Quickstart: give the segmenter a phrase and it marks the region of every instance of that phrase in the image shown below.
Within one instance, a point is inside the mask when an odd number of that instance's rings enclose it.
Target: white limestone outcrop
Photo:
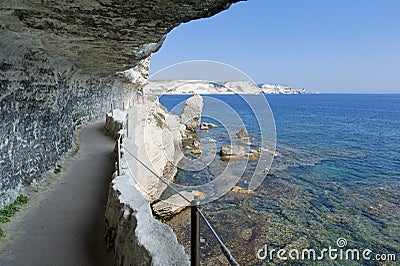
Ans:
[[[200,126],[201,121],[201,117],[203,106],[203,98],[198,94],[194,94],[193,96],[186,100],[185,104],[180,117],[180,122],[185,125],[187,130],[193,132],[197,129],[196,128]]]
[[[180,131],[185,127],[180,125],[178,117],[171,115],[161,106],[156,98],[147,97],[142,104],[136,104],[125,113],[129,115],[128,123],[122,123],[123,127],[118,133],[125,130],[122,147],[121,172],[119,176],[115,174],[110,188],[106,210],[106,239],[107,247],[115,253],[114,265],[189,265],[189,261],[183,247],[178,243],[175,235],[170,227],[153,218],[150,202],[156,200],[167,186],[136,160],[136,158],[147,165],[152,171],[167,178],[173,178],[176,170],[171,160],[180,160],[174,144],[180,140]],[[121,122],[126,120],[123,112],[113,111],[108,118],[109,128],[118,129]]]
[[[180,149],[181,133],[185,128],[180,123],[178,117],[167,112],[163,106],[159,103],[157,98],[148,97],[143,104],[136,104],[128,110],[129,115],[128,130],[129,134],[127,139],[124,140],[124,148],[130,152],[126,156],[129,167],[130,174],[136,182],[136,187],[146,198],[151,203],[158,199],[167,186],[162,182],[151,172],[155,173],[159,176],[164,178],[168,181],[172,182],[177,170],[176,166],[183,156],[183,154]],[[142,163],[149,167],[152,171],[143,166]]]
[[[153,218],[152,212],[149,203],[135,187],[133,179],[127,175],[122,175],[114,178],[110,187],[106,211],[106,239],[107,247],[115,252],[114,265],[155,265],[159,266],[170,265],[189,265],[189,261],[182,245],[178,244],[176,236],[169,226]]]
[[[147,80],[150,67],[151,54],[146,58],[137,62],[135,66],[127,70],[121,72],[117,72],[116,74],[122,77],[128,78],[132,83],[133,84],[137,87],[143,86],[147,84],[148,80]]]

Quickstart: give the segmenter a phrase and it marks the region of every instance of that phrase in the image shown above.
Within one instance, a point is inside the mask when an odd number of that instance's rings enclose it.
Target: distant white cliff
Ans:
[[[259,86],[264,94],[320,94],[317,92],[307,92],[305,88],[299,89],[295,89],[287,85],[263,83],[264,84],[259,84]]]
[[[278,94],[311,94],[304,89],[294,89],[287,85],[263,83],[261,84],[255,84],[250,81],[240,81],[218,82],[213,82],[202,80],[157,80],[155,81],[149,81],[147,85],[144,88],[145,94],[195,94],[193,93],[202,94]]]

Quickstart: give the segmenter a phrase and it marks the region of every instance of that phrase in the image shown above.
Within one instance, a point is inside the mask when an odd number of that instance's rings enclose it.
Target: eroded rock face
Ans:
[[[147,98],[143,104],[136,104],[128,110],[129,115],[128,132],[128,138],[124,138],[124,148],[146,165],[155,173],[169,182],[173,182],[177,169],[176,165],[181,160],[183,155],[179,147],[181,140],[181,133],[183,125],[180,124],[178,116],[170,114],[162,107],[157,98],[153,99]],[[137,160],[129,155],[127,159],[130,175],[134,178],[137,183],[137,188],[144,196],[151,203],[158,200],[167,186]]]
[[[187,130],[193,132],[197,129],[196,128],[200,126],[200,123],[203,106],[203,101],[202,97],[198,94],[194,94],[193,96],[186,100],[184,107],[181,114],[180,119],[181,123],[185,125]]]
[[[23,0],[25,1],[1,1],[0,7],[0,115],[2,122],[0,132],[0,207],[16,198],[22,187],[28,184],[34,179],[39,179],[43,173],[55,167],[57,159],[72,147],[73,133],[77,127],[90,121],[104,116],[110,109],[110,103],[114,102],[114,108],[122,108],[122,102],[128,101],[147,76],[148,66],[146,59],[153,52],[159,49],[167,33],[174,27],[183,22],[213,15],[225,9],[238,0],[173,1],[144,0],[112,1],[108,0],[68,1],[57,0],[51,1]],[[136,72],[122,72],[123,76],[131,78],[136,84],[124,83],[114,74],[131,68]]]
[[[135,65],[137,61],[146,58],[161,47],[167,33],[180,24],[195,19],[208,17],[228,8],[230,4],[239,0],[168,1],[154,0],[131,0],[123,1],[101,0],[85,0],[69,1],[57,0],[49,1],[26,0],[22,1],[4,1],[0,4],[1,30],[15,35],[7,37],[18,41],[17,49],[20,43],[32,50],[43,52],[53,58],[63,58],[86,73],[109,76],[118,71],[123,71]]]
[[[153,218],[152,212],[149,204],[136,188],[134,182],[130,176],[123,175],[114,178],[111,185],[106,210],[106,243],[109,250],[114,250],[115,255],[114,260],[114,265],[189,265],[189,261],[183,247],[178,243],[175,235],[170,227]]]

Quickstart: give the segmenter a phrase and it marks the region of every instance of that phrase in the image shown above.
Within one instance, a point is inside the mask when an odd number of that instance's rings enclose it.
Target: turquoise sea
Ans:
[[[384,265],[400,265],[400,95],[355,95],[324,94],[320,95],[275,95],[257,96],[267,98],[275,118],[278,153],[266,178],[254,195],[250,195],[230,192],[216,201],[204,205],[203,209],[237,260],[243,265],[285,264],[290,265],[315,264],[332,265],[382,265],[377,259],[376,254],[395,254],[397,261],[387,261]],[[306,260],[280,260],[276,257],[259,259],[256,252],[267,245],[271,249],[315,249],[317,253],[330,246],[338,248],[337,241],[341,237],[347,242],[343,249],[371,250],[370,261],[362,258],[353,260],[324,258],[320,261]],[[215,97],[232,106],[243,119],[247,130],[254,138],[251,148],[258,148],[257,122],[249,116],[249,110],[237,95],[208,96]],[[223,265],[227,263],[211,234],[202,225],[202,259],[205,265]],[[196,172],[178,170],[175,183],[195,185],[212,180],[215,169],[224,168],[224,162],[216,159],[206,171]],[[188,211],[169,221],[182,244],[188,247],[189,232],[183,230],[188,222]],[[174,106],[189,97],[180,95],[160,96],[160,102],[170,110],[179,114],[179,109],[173,110]],[[224,131],[221,127],[199,132],[201,138],[215,138],[218,145],[224,144]],[[256,164],[250,162],[245,174]],[[215,122],[206,117],[203,121]],[[241,179],[238,184],[246,186]]]

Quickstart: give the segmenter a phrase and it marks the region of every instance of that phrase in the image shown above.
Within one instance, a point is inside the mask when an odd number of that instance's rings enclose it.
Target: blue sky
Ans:
[[[210,18],[193,21],[180,25],[170,33],[161,49],[153,55],[150,74],[172,64],[190,60],[214,60],[229,64],[243,71],[257,82],[266,82],[287,84],[297,88],[306,88],[311,91],[331,92],[400,93],[400,1],[396,0],[251,0],[235,4],[229,9]]]

